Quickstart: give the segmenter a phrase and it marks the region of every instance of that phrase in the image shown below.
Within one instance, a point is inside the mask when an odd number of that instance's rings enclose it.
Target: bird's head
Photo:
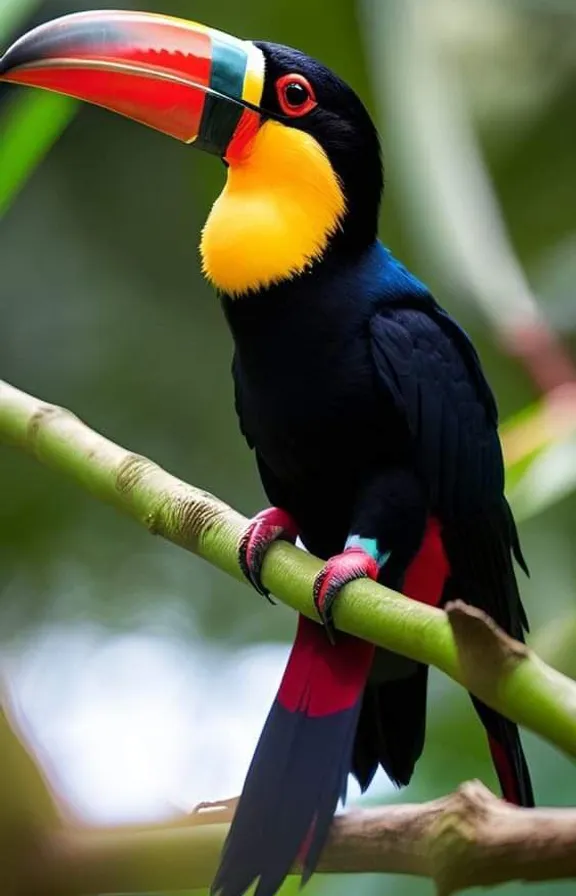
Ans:
[[[227,181],[205,224],[200,245],[204,272],[219,290],[235,297],[305,273],[331,250],[356,253],[375,239],[382,186],[382,173],[377,133],[364,106],[352,89],[323,65],[300,52],[277,44],[240,40],[207,27],[162,15],[107,10],[69,15],[40,26],[19,39],[0,60],[0,79],[49,89],[103,106],[221,157],[228,166]]]

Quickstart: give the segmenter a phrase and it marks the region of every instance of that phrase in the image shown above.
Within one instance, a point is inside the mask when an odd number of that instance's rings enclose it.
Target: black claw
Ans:
[[[238,548],[238,561],[243,574],[256,591],[265,597],[271,604],[275,605],[275,601],[271,598],[269,590],[262,584],[261,573],[264,559],[268,549],[275,541],[281,538],[292,542],[296,540],[297,534],[296,525],[288,513],[278,508],[271,508],[257,516],[250,524],[242,535]]]
[[[243,574],[256,591],[267,599],[273,606],[277,603],[271,598],[269,590],[263,584],[261,578],[261,571],[266,551],[272,542],[267,542],[263,539],[254,546],[249,561],[248,558],[248,546],[252,536],[252,529],[250,526],[243,535],[239,544],[238,553],[238,561]]]
[[[327,577],[325,569],[319,573],[314,582],[313,591],[313,598],[315,607],[330,643],[335,645],[336,641],[336,633],[333,621],[332,611],[332,607],[337,594],[341,586],[339,583],[329,585],[324,595],[322,595],[322,588]]]
[[[322,614],[321,617],[322,624],[326,634],[327,638],[331,645],[336,645],[336,630],[332,618],[332,613],[328,614]]]

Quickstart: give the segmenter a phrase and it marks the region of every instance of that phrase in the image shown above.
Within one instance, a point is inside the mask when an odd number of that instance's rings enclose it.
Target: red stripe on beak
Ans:
[[[264,74],[263,55],[254,45],[198,24],[161,15],[124,11],[105,10],[68,15],[37,27],[17,41],[0,60],[0,79],[51,90],[104,107],[188,143],[198,142],[198,146],[223,156],[227,149],[248,100],[259,103]],[[258,122],[258,112],[252,112],[252,123]]]
[[[206,95],[203,91],[177,81],[156,79],[152,77],[134,77],[133,71],[128,71],[93,68],[67,68],[20,69],[9,79],[18,83],[41,87],[80,99],[90,98],[91,103],[114,111],[185,142],[189,142],[198,136]]]

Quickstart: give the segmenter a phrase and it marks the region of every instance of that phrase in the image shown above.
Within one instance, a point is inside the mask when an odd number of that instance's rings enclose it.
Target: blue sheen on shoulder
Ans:
[[[382,298],[396,299],[403,295],[416,296],[421,299],[432,298],[431,293],[424,283],[413,274],[378,240],[374,247],[374,255],[378,262],[378,281]]]

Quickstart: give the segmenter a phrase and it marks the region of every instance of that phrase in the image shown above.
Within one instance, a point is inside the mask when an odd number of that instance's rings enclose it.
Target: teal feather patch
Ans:
[[[350,535],[346,541],[345,548],[359,548],[375,560],[379,567],[382,568],[389,558],[391,553],[390,551],[380,551],[377,539],[364,537],[356,535]]]

